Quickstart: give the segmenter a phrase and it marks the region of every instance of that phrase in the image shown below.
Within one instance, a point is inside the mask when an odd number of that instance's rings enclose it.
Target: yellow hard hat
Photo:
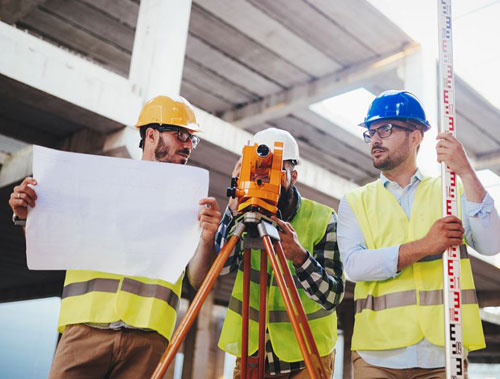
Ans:
[[[161,96],[157,96],[146,103],[142,109],[135,127],[140,129],[141,127],[149,124],[172,125],[178,126],[187,129],[192,133],[202,131],[196,120],[193,108],[187,100],[180,96],[175,97]]]

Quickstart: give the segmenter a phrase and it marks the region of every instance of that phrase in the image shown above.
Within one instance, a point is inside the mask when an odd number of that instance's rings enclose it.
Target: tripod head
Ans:
[[[277,211],[277,205],[280,197],[281,185],[286,179],[286,174],[283,170],[283,142],[274,142],[273,152],[266,144],[261,144],[247,145],[243,147],[243,152],[240,176],[231,178],[231,186],[227,190],[227,197],[238,198],[238,213],[242,214],[250,211],[262,213],[268,216],[276,215]]]

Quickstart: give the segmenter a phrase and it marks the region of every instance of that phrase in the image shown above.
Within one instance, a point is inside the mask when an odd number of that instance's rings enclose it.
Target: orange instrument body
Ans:
[[[283,142],[274,142],[273,153],[267,145],[247,145],[243,147],[243,152],[241,169],[234,194],[238,199],[238,213],[242,214],[250,208],[255,210],[259,209],[265,213],[275,215],[277,211],[277,205],[280,197],[281,185],[286,179],[286,173],[283,169]]]

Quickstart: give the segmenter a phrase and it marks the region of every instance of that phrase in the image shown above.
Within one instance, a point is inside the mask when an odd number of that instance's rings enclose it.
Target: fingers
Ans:
[[[23,181],[19,186],[15,186],[13,191],[10,196],[9,204],[15,213],[17,214],[16,210],[18,210],[21,208],[27,208],[28,206],[35,207],[35,203],[37,199],[37,195],[35,191],[29,185],[37,185],[37,181],[30,177],[26,177]]]
[[[11,195],[11,199],[10,203],[14,205],[16,207],[27,207],[28,205],[32,207],[35,207],[35,200],[28,195],[27,193],[21,192],[13,192]]]
[[[454,231],[450,231],[446,232],[446,236],[449,238],[454,238],[459,239],[461,240],[463,236],[463,232],[462,231],[458,231],[452,230]]]
[[[442,142],[446,141],[450,143],[458,142],[457,138],[452,135],[451,133],[446,133],[439,133],[436,137],[436,139],[440,140],[440,142]]]
[[[213,197],[207,197],[209,198],[204,198],[199,201],[199,204],[203,206],[205,206],[205,208],[213,209],[217,211],[219,210],[219,208],[217,200]]]
[[[449,244],[448,247],[457,246],[461,245],[463,242],[462,238],[453,238],[448,240]]]
[[[281,229],[280,233],[293,233],[294,231],[294,230],[290,223],[286,222],[285,222],[281,220],[275,216],[272,216],[271,219],[276,222],[277,222],[279,226]]]
[[[460,225],[462,220],[455,216],[446,216],[440,219],[440,220],[444,222],[445,223],[460,223]]]

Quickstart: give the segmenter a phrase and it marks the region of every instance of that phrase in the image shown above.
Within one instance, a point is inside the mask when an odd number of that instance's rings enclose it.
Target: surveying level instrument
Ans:
[[[226,192],[228,196],[238,199],[238,218],[233,234],[221,250],[200,287],[186,313],[172,337],[168,346],[152,376],[153,379],[161,379],[174,358],[180,346],[230,254],[239,239],[243,239],[243,286],[242,321],[241,379],[264,378],[265,368],[266,297],[267,293],[267,264],[268,258],[274,274],[307,369],[312,379],[328,379],[296,287],[281,245],[277,225],[270,217],[276,214],[282,184],[286,178],[286,173],[283,169],[283,142],[275,142],[273,151],[266,145],[244,145],[240,176],[231,178],[231,185]],[[259,348],[257,357],[248,357],[250,278],[252,249],[260,250]],[[241,238],[246,231],[245,239]]]

